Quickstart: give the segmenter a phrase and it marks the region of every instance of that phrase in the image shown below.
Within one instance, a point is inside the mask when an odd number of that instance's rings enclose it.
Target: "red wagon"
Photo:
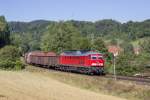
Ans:
[[[29,52],[26,56],[26,62],[30,64],[43,65],[47,66],[46,65],[48,66],[57,65],[59,64],[59,57],[57,56],[56,55],[54,52],[48,52],[36,51],[32,51],[34,52]]]

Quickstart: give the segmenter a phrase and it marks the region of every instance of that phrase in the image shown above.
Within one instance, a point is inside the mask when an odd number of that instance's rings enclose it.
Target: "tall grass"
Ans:
[[[100,93],[109,94],[126,98],[134,100],[149,100],[150,96],[150,87],[148,86],[137,85],[128,81],[115,81],[112,79],[105,78],[101,76],[95,77],[84,75],[79,74],[75,74],[64,72],[48,70],[43,69],[39,68],[32,67],[28,67],[27,70],[30,71],[40,73],[47,76],[64,83],[81,88],[86,89]]]

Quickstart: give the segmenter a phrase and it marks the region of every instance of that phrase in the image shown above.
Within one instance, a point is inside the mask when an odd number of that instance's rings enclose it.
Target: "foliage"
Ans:
[[[17,69],[22,69],[24,66],[20,60],[19,57],[20,57],[20,53],[18,49],[16,47],[12,46],[5,46],[4,48],[0,49],[0,68],[3,69],[14,69],[19,70]]]
[[[73,20],[69,21],[66,21],[66,23],[70,23],[75,27],[76,27],[79,32],[81,32],[81,34],[85,36],[89,34],[96,34],[94,35],[98,36],[108,37],[108,39],[117,38],[126,39],[135,40],[144,37],[150,36],[150,20],[146,20],[142,22],[136,22],[130,21],[126,23],[121,24],[121,23],[111,19],[106,19],[104,20],[100,20],[95,22],[83,21],[77,21]],[[9,24],[11,31],[17,33],[15,32],[24,33],[37,33],[37,35],[43,33],[47,31],[47,27],[53,24],[58,22],[51,21],[39,20],[34,20],[36,21],[28,22],[9,22]]]
[[[17,60],[16,60],[14,68],[15,70],[19,70],[24,69],[25,65],[21,62],[23,61]]]
[[[81,49],[86,47],[87,49],[92,48],[90,43],[91,41],[89,37],[87,37],[92,35],[90,34],[94,34],[95,37],[99,37],[103,38],[104,41],[109,40],[112,44],[116,44],[117,42],[124,41],[129,43],[129,42],[137,40],[144,37],[149,37],[150,30],[149,25],[150,27],[150,20],[146,20],[142,22],[134,22],[130,21],[126,23],[121,23],[114,20],[108,19],[104,19],[106,20],[100,20],[95,22],[85,21],[77,21],[73,20],[61,22],[49,21],[41,20],[37,20],[30,22],[9,22],[9,26],[11,30],[13,39],[12,40],[16,40],[14,39],[19,37],[13,36],[17,34],[16,33],[20,35],[21,41],[25,41],[20,43],[19,48],[21,48],[23,52],[31,51],[34,50],[38,50],[41,48],[47,51],[51,50],[60,51],[67,48],[76,49]],[[70,42],[68,43],[68,42],[71,38],[70,39],[66,39],[66,37],[70,37],[69,35],[76,32],[78,35],[80,34],[79,38],[76,38],[77,36],[72,40],[70,41],[74,41],[73,45],[71,45],[75,47],[65,47],[64,49],[64,46],[70,46],[66,44],[71,44]],[[58,48],[59,45],[59,50],[56,50],[56,48],[54,45],[61,37],[61,41],[64,40],[62,44],[61,42],[60,45],[56,44]],[[52,37],[49,40],[52,42],[51,45],[47,42],[45,41],[48,41],[48,37]],[[68,30],[72,30],[71,33],[67,34]],[[15,45],[17,44],[13,41],[13,44]],[[74,45],[75,44],[80,44],[83,46],[78,45]],[[52,38],[56,38],[57,37],[56,41]],[[53,49],[50,49],[52,45]],[[85,42],[86,40],[87,44]],[[85,46],[82,45],[85,44]]]
[[[10,33],[9,28],[4,16],[0,16],[0,48],[6,45],[7,44],[9,44],[10,40],[9,39]]]
[[[20,70],[24,68],[24,64],[19,60],[13,61],[7,59],[2,61],[0,59],[0,69],[5,69],[6,71],[6,69],[10,70],[14,69],[15,70]]]
[[[117,74],[124,75],[134,75],[136,73],[142,72],[143,70],[143,68],[141,66],[141,62],[139,60],[135,59],[137,57],[135,55],[126,53],[125,55],[124,53],[122,54],[118,57],[117,56],[116,62],[116,66]]]
[[[38,35],[39,34],[45,30],[46,30],[48,24],[49,26],[50,23],[54,23],[53,22],[44,20],[34,20],[36,21],[26,22],[17,22],[13,21],[15,22],[10,22],[8,23],[10,28],[10,32],[11,31],[15,33],[26,33],[30,32],[35,33],[35,31]]]
[[[132,44],[127,42],[128,43],[125,42],[121,44],[121,46],[123,49],[125,54],[134,54],[134,48]]]
[[[80,49],[78,48],[80,47],[79,44],[80,34],[76,29],[76,28],[71,25],[73,24],[61,22],[59,23],[55,23],[54,25],[50,25],[49,27],[49,31],[45,34],[43,36],[41,40],[42,40],[41,45],[41,49],[45,51],[51,51],[60,52],[64,50]]]
[[[112,40],[111,38],[110,44],[113,45],[118,45],[118,41],[117,40],[113,38]]]
[[[98,33],[102,35],[102,36],[109,35],[118,35],[120,33],[121,23],[118,22],[114,20],[109,19],[107,20],[96,21],[95,24],[96,33]]]
[[[143,41],[144,42],[139,43],[142,50],[144,52],[150,53],[150,38],[147,39]]]
[[[11,34],[11,44],[17,46],[22,54],[23,54],[29,51],[38,50],[40,49],[40,47],[37,35],[29,33],[23,34],[15,33],[14,32],[12,36]]]
[[[92,49],[97,50],[103,53],[106,53],[107,51],[107,49],[103,40],[104,39],[97,37],[99,38],[94,39],[94,42],[92,46]]]
[[[0,50],[0,59],[5,59],[16,60],[19,56],[20,58],[20,53],[18,49],[16,47],[12,46],[6,46]]]
[[[79,49],[84,50],[90,50],[91,48],[91,43],[89,39],[85,37],[81,37],[79,41],[79,45],[78,43]]]

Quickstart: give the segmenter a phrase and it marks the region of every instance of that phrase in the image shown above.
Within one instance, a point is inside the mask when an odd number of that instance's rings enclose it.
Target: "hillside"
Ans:
[[[104,95],[105,94],[100,94],[86,90],[85,90],[68,85],[60,82],[49,77],[47,77],[41,74],[37,74],[30,72],[24,72],[26,71],[20,72],[16,72],[0,71],[0,100],[125,100],[123,99],[112,96]]]
[[[42,32],[40,31],[46,29],[46,28],[49,24],[51,21],[43,20],[33,20],[35,21],[27,22],[18,22],[20,21],[16,22],[18,21],[13,21],[8,23],[10,28],[10,31],[13,32],[23,33],[24,32],[39,32],[37,31]]]
[[[77,28],[77,30],[81,32],[84,35],[94,34],[98,36],[102,36],[108,38],[106,39],[116,38],[129,39],[133,40],[144,37],[149,36],[150,36],[150,28],[149,30],[150,24],[150,20],[148,19],[144,21],[140,22],[135,22],[131,21],[124,23],[119,22],[115,20],[109,19],[102,19],[104,20],[99,20],[94,22],[86,21],[78,21],[76,20],[60,21],[61,22],[74,24],[72,25]],[[57,21],[39,20],[33,20],[35,21],[27,22],[20,22],[14,21],[8,22],[10,29],[11,32],[20,32],[18,33],[27,32],[33,32],[33,33],[38,31],[42,32],[44,31],[45,33],[47,26],[48,26],[54,23],[60,23]]]
[[[85,41],[87,45],[93,37],[94,41],[97,37],[101,37],[107,43],[108,40],[110,44],[112,40],[113,41],[117,41],[116,44],[121,44],[120,43],[124,45],[123,43],[133,43],[134,45],[138,45],[136,41],[140,41],[138,40],[148,37],[149,39],[150,35],[150,20],[146,20],[141,22],[135,22],[131,21],[124,23],[119,22],[115,20],[110,19],[106,19],[102,20],[99,20],[94,22],[86,21],[78,21],[74,20],[62,21],[56,21],[40,20],[36,20],[29,22],[15,22],[17,21],[8,22],[10,33],[15,33],[10,36],[13,37],[12,41],[14,45],[20,45],[18,46],[23,48],[21,49],[27,49],[24,51],[28,52],[26,51],[38,50],[42,48],[41,45],[44,44],[44,46],[49,42],[44,43],[45,40],[46,42],[46,36],[48,39],[48,41],[51,35],[53,39],[52,33],[53,34],[54,34],[58,37],[56,38],[68,38],[69,32],[70,34],[72,30],[77,36],[82,38],[82,39],[76,40],[78,41],[80,40],[80,43],[83,44],[82,41]],[[63,41],[69,41],[67,40],[59,39],[61,43]],[[61,46],[68,44],[68,43],[64,44],[61,44]],[[61,37],[60,33],[63,34],[63,37]],[[66,28],[65,24],[69,24]],[[84,38],[82,37],[88,37],[85,39],[83,39]],[[58,29],[61,27],[61,28],[59,31]],[[21,39],[21,41],[17,41],[20,39]],[[78,35],[80,32],[80,36]],[[64,31],[61,30],[65,29],[64,30]],[[70,31],[69,29],[70,26]],[[58,43],[59,44],[60,46],[60,43]],[[68,34],[67,32],[68,30]]]

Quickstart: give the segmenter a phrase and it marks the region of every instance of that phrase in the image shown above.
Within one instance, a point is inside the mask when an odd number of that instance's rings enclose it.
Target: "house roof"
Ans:
[[[108,46],[108,52],[110,52],[114,54],[114,53],[118,53],[122,51],[122,48],[118,47],[120,46],[110,45],[112,46]]]

